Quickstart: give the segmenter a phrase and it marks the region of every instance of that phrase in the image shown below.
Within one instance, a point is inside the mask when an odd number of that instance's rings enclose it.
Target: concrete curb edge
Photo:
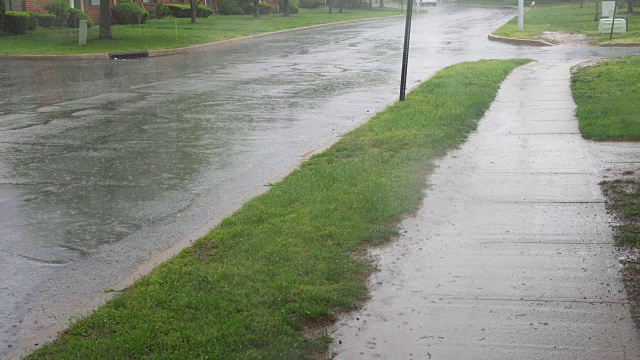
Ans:
[[[604,43],[596,45],[599,47],[640,47],[640,42],[606,42]]]
[[[554,46],[554,44],[541,40],[526,39],[522,39],[505,37],[497,36],[489,33],[488,38],[489,40],[494,41],[506,43],[514,45],[540,46]]]

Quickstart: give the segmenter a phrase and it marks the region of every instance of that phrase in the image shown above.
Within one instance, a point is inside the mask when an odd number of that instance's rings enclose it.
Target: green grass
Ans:
[[[320,354],[327,349],[329,336],[305,337],[303,331],[306,327],[325,323],[341,311],[359,307],[367,297],[366,279],[373,266],[361,256],[368,246],[388,241],[396,234],[395,224],[418,207],[423,195],[426,177],[435,160],[464,141],[493,101],[500,84],[513,69],[530,60],[488,60],[459,64],[443,70],[408,94],[407,101],[390,106],[361,127],[351,132],[326,151],[313,157],[266,193],[247,202],[241,209],[196,243],[162,265],[94,313],[71,326],[59,340],[34,352],[29,358],[88,359],[104,357],[127,359],[173,358],[250,359],[306,359]]]
[[[577,106],[576,114],[579,119],[579,127],[582,134],[585,138],[597,140],[640,140],[640,121],[637,100],[640,95],[640,57],[629,57],[605,61],[593,66],[578,68],[572,75],[571,89]]]
[[[595,13],[595,6],[593,2],[585,2],[585,6],[581,8],[578,2],[570,5],[554,5],[546,4],[542,5],[537,3],[536,9],[526,12],[524,19],[524,27],[522,32],[517,32],[517,16],[494,32],[494,35],[516,38],[529,39],[541,39],[543,32],[559,32],[583,34],[587,36],[592,43],[601,43],[609,41],[609,34],[598,34],[598,22],[593,21]],[[629,31],[625,34],[614,34],[613,41],[619,42],[628,41],[640,41],[640,23],[639,16],[629,16]],[[624,16],[626,13],[626,9],[618,9],[620,16]]]
[[[386,17],[400,14],[398,9],[385,9],[359,10],[345,9],[343,14],[338,14],[336,9],[333,14],[328,14],[328,10],[324,8],[316,9],[300,9],[300,13],[285,17],[280,14],[275,14],[256,18],[244,15],[230,16],[212,16],[208,18],[199,18],[196,24],[190,24],[190,19],[171,19],[150,20],[142,25],[118,25],[112,27],[112,34],[116,41],[98,41],[98,25],[91,28],[88,35],[89,40],[86,46],[78,46],[78,29],[47,29],[39,28],[33,32],[25,35],[0,35],[0,54],[37,54],[41,55],[76,54],[90,54],[178,48],[268,32],[328,23],[360,19]]]

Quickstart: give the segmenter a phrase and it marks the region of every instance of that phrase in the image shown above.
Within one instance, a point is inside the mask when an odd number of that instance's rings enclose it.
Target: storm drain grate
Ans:
[[[143,51],[145,52],[127,52],[113,53],[109,53],[109,59],[112,60],[126,60],[145,59],[149,57],[149,55],[148,51]]]

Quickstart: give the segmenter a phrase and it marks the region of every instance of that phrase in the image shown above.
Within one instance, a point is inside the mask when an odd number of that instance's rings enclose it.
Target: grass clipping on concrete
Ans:
[[[634,165],[635,169],[630,168],[613,176],[614,179],[604,181],[600,184],[607,201],[607,207],[614,215],[616,220],[613,228],[620,259],[624,265],[622,275],[627,293],[631,303],[631,312],[636,324],[640,326],[640,253],[638,249],[640,245],[640,167]]]
[[[582,134],[585,138],[596,140],[640,140],[640,123],[639,108],[637,100],[640,95],[640,57],[623,58],[606,60],[591,66],[577,67],[572,73],[571,89],[577,106],[576,114],[579,119],[579,127]]]
[[[34,352],[29,358],[122,358],[303,359],[323,354],[331,340],[327,335],[315,337],[305,336],[304,330],[333,320],[338,313],[359,307],[368,296],[366,280],[373,267],[363,255],[367,246],[388,241],[396,234],[395,224],[417,208],[423,196],[426,177],[435,160],[464,141],[491,104],[501,83],[512,70],[529,60],[489,60],[460,64],[444,69],[410,93],[405,102],[394,104],[320,154],[313,157],[266,193],[253,199],[192,246],[158,267],[94,313],[72,325],[60,339]]]

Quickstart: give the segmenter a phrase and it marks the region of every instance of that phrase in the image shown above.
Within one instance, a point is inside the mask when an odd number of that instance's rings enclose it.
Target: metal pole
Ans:
[[[518,32],[522,32],[523,30],[523,26],[524,6],[524,0],[518,0]]]
[[[406,88],[406,83],[408,63],[409,48],[410,40],[411,22],[413,2],[415,0],[407,0],[405,35],[404,38],[404,44],[402,64],[401,80],[400,89],[400,95],[399,100],[404,102],[405,98]]]
[[[617,2],[618,1],[614,2],[614,11],[612,21],[612,23],[610,35],[610,42],[612,39],[612,37],[614,29],[615,19],[617,7]]]

